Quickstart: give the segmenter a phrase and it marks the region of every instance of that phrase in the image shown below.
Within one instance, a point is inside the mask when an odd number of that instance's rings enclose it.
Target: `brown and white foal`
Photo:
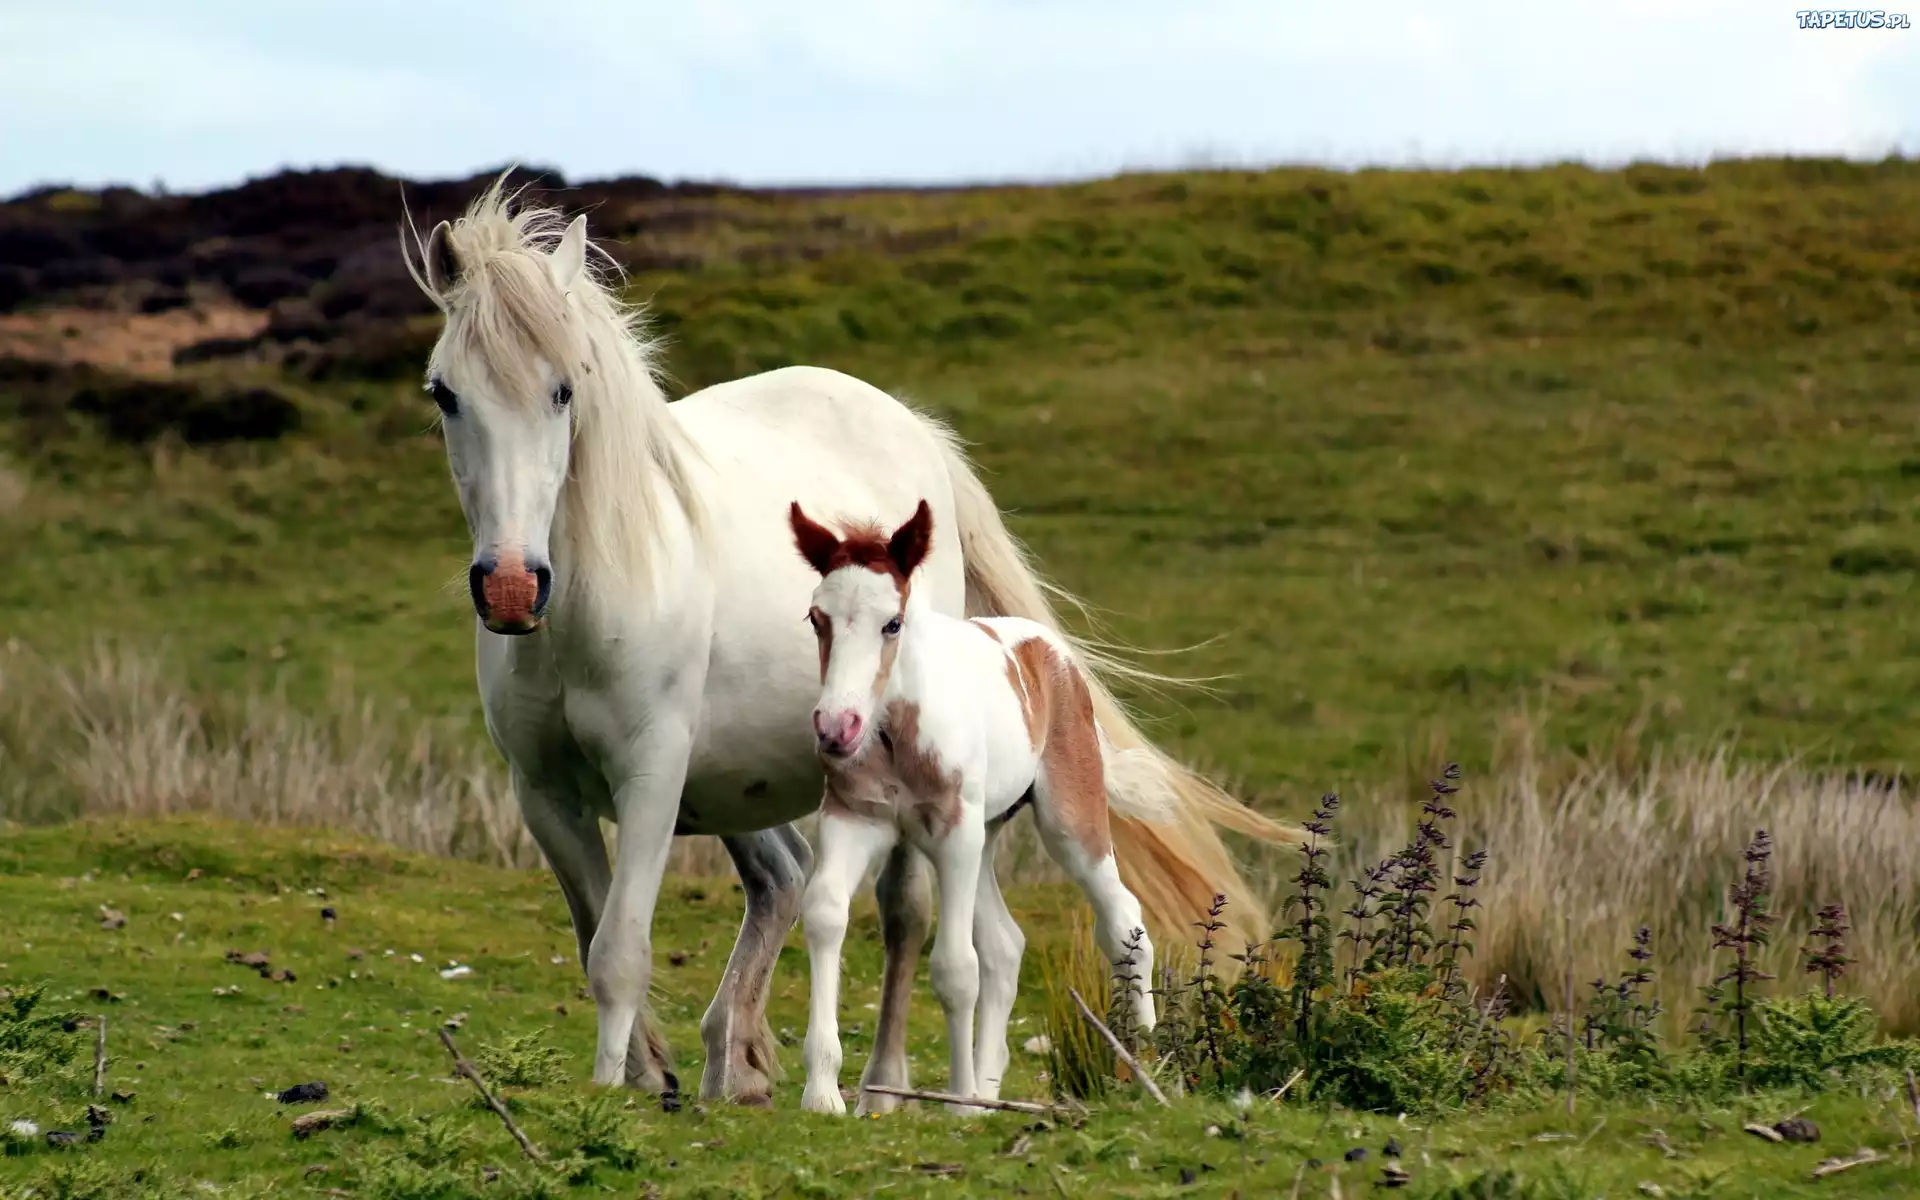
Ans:
[[[1137,899],[1120,881],[1109,831],[1109,771],[1116,759],[1094,717],[1088,686],[1067,645],[1044,625],[1017,618],[963,620],[938,613],[916,596],[912,577],[931,545],[932,513],[923,499],[912,518],[891,535],[872,525],[837,536],[791,505],[790,520],[799,551],[821,575],[808,616],[818,638],[823,692],[811,718],[827,775],[814,870],[801,905],[813,976],[803,1106],[810,1111],[843,1113],[837,1010],[841,956],[853,891],[869,866],[903,838],[933,861],[939,897],[939,919],[929,972],[948,1024],[952,1094],[996,1098],[1008,1060],[1006,1037],[1025,941],[1000,895],[992,866],[993,841],[1009,817],[1030,800],[1047,852],[1085,892],[1094,910],[1096,942],[1117,963],[1135,943],[1136,979],[1152,979],[1152,952]],[[1153,1001],[1142,993],[1135,995],[1135,1021],[1144,1030],[1154,1026]],[[1132,816],[1133,788],[1112,788],[1115,807]]]

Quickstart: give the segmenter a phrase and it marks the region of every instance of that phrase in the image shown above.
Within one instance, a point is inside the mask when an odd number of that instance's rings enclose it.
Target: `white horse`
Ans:
[[[945,1013],[950,1051],[950,1095],[997,1098],[1008,1061],[1006,1039],[1024,940],[1001,895],[993,866],[994,842],[1013,814],[1030,802],[1047,852],[1080,888],[1095,911],[1094,939],[1113,964],[1128,960],[1137,980],[1153,980],[1153,947],[1142,924],[1142,906],[1119,878],[1109,820],[1113,811],[1157,824],[1172,814],[1154,808],[1169,796],[1149,755],[1110,747],[1095,717],[1090,685],[1067,643],[1046,626],[1021,618],[957,618],[933,610],[913,583],[935,529],[925,500],[908,522],[888,535],[880,526],[856,525],[841,537],[811,520],[796,502],[790,517],[800,555],[821,575],[809,615],[820,648],[822,692],[811,717],[827,778],[818,838],[818,861],[802,904],[813,979],[802,1107],[814,1112],[844,1113],[838,1082],[842,1054],[837,1025],[840,964],[853,890],[870,866],[904,840],[932,860],[939,894],[939,922],[930,967],[932,985]],[[1156,1023],[1151,994],[1140,987],[1128,999],[1136,1027],[1148,1033]]]
[[[645,1006],[652,965],[650,927],[673,835],[719,834],[741,875],[747,910],[720,986],[700,1025],[707,1054],[701,1094],[765,1105],[778,1067],[764,1010],[774,962],[794,920],[812,853],[791,823],[819,806],[822,774],[804,719],[818,692],[813,648],[803,618],[815,578],[793,552],[786,510],[796,497],[815,510],[902,515],[927,496],[939,530],[921,569],[926,603],[948,615],[1023,616],[1057,629],[1045,590],[949,431],[868,384],[834,371],[795,366],[715,386],[668,405],[633,310],[592,262],[584,218],[511,203],[502,177],[454,223],[441,222],[407,251],[409,271],[446,316],[426,372],[471,538],[478,683],[490,736],[509,762],[515,797],[566,898],[599,1019],[594,1081],[657,1090],[678,1085]],[[1216,834],[1215,823],[1273,842],[1297,842],[1298,831],[1259,816],[1171,760],[1162,759],[1171,824],[1115,822],[1122,869],[1157,923],[1176,929],[1223,891],[1250,932],[1265,937],[1264,915]],[[930,908],[924,860],[904,849],[890,856],[876,883],[887,961],[869,1082],[906,1086],[905,1007]],[[1102,726],[1120,747],[1148,746],[1096,675],[1090,682]],[[1074,642],[1076,655],[1110,674],[1127,669]],[[611,868],[597,821],[618,824]]]

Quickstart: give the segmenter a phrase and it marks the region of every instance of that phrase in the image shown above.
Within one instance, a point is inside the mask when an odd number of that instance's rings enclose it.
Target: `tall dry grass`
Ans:
[[[1489,849],[1472,969],[1482,987],[1504,973],[1517,1000],[1544,1008],[1559,995],[1569,957],[1580,981],[1618,972],[1637,925],[1652,927],[1662,995],[1678,1016],[1721,964],[1711,949],[1711,925],[1724,914],[1725,890],[1755,829],[1764,827],[1775,837],[1775,906],[1782,919],[1765,964],[1785,981],[1799,973],[1795,953],[1816,907],[1837,900],[1846,905],[1854,927],[1849,987],[1872,999],[1895,1029],[1920,1033],[1920,806],[1901,788],[1798,765],[1753,765],[1720,753],[1577,763],[1523,744],[1489,778],[1467,778],[1457,799],[1460,850]],[[203,813],[232,819],[346,829],[417,851],[508,866],[535,867],[542,861],[521,823],[498,755],[463,728],[395,713],[343,687],[318,710],[302,710],[269,693],[202,696],[184,688],[157,652],[104,645],[75,667],[51,663],[11,641],[0,654],[0,818],[35,823],[80,817]],[[1410,839],[1418,810],[1397,786],[1350,798],[1339,820],[1331,872],[1342,884]],[[1057,882],[1059,877],[1024,820],[1009,830],[997,859],[1004,880],[1023,883]],[[676,845],[672,868],[687,875],[728,875],[732,868],[716,840],[698,837]],[[1253,861],[1255,877],[1278,905],[1298,860],[1275,855]]]
[[[1820,904],[1844,902],[1852,925],[1847,989],[1871,999],[1893,1031],[1920,1034],[1920,804],[1898,785],[1797,764],[1746,764],[1723,749],[1674,759],[1654,755],[1638,765],[1578,763],[1528,752],[1514,756],[1490,779],[1467,778],[1453,803],[1459,815],[1454,859],[1480,847],[1491,853],[1478,893],[1471,974],[1481,988],[1505,974],[1510,995],[1533,1010],[1563,1009],[1564,974],[1571,960],[1583,1005],[1596,977],[1618,978],[1637,927],[1652,929],[1657,990],[1668,1009],[1669,1032],[1679,1032],[1703,985],[1731,965],[1712,945],[1712,925],[1729,917],[1726,895],[1755,831],[1764,827],[1774,839],[1772,908],[1779,919],[1762,965],[1780,978],[1773,988],[1797,990],[1806,985],[1799,950]],[[1396,796],[1350,798],[1336,824],[1337,843],[1328,870],[1340,887],[1335,910],[1352,905],[1351,879],[1412,839],[1419,808]],[[1266,878],[1278,912],[1292,866],[1277,862]]]
[[[0,650],[0,820],[39,823],[97,816],[131,817],[197,814],[275,825],[324,827],[354,832],[426,854],[512,867],[535,867],[544,862],[520,819],[503,762],[494,750],[451,722],[412,718],[339,685],[319,709],[299,709],[276,694],[199,695],[183,687],[161,653],[103,643],[76,666],[49,662],[15,640]],[[693,875],[731,870],[717,839],[688,838],[675,847],[674,868]]]

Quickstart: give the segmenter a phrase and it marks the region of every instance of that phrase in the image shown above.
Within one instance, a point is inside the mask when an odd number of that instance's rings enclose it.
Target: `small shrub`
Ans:
[[[47,987],[43,984],[10,993],[0,988],[0,1082],[17,1085],[46,1076],[62,1074],[79,1053],[81,1038],[77,1035],[78,1012],[48,1011],[41,1008]]]
[[[548,1031],[537,1030],[529,1034],[509,1038],[504,1042],[483,1044],[474,1056],[475,1064],[490,1082],[499,1086],[533,1088],[564,1085],[572,1079],[565,1066],[566,1054],[550,1043]]]

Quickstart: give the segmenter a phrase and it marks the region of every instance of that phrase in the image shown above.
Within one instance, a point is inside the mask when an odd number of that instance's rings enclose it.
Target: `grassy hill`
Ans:
[[[1171,664],[1187,674],[1229,674],[1217,697],[1147,702],[1173,744],[1295,812],[1319,789],[1394,778],[1442,753],[1484,764],[1521,709],[1554,745],[1610,753],[1734,738],[1746,756],[1802,755],[1891,773],[1916,758],[1912,697],[1920,692],[1920,441],[1910,389],[1920,357],[1920,165],[1754,160],[1680,169],[1332,173],[1300,170],[1127,177],[1068,187],[912,192],[595,194],[594,220],[650,298],[679,390],[791,361],[831,365],[863,376],[953,420],[974,445],[997,497],[1054,575],[1102,609],[1120,637],[1162,648],[1220,639]],[[0,383],[1,506],[12,569],[0,575],[0,620],[19,643],[67,662],[102,633],[165,644],[191,688],[284,687],[298,704],[315,704],[344,670],[364,693],[477,728],[472,691],[462,529],[424,398],[405,376],[415,352],[372,364],[219,357],[175,372],[198,387],[267,383],[297,406],[299,429],[268,441],[191,445],[172,432],[117,442],[71,402],[71,379]]]

